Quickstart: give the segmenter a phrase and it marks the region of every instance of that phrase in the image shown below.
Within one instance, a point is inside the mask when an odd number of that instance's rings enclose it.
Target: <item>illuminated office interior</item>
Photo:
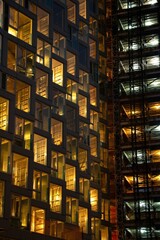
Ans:
[[[108,105],[106,96],[108,79],[111,79],[111,66],[106,64],[107,58],[107,52],[111,51],[110,44],[105,45],[110,29],[106,35],[106,25],[105,20],[106,12],[109,8],[104,0],[53,0],[49,1],[33,0],[0,0],[0,240],[40,239],[91,240],[101,240],[112,239],[110,220],[109,176],[108,113]]]

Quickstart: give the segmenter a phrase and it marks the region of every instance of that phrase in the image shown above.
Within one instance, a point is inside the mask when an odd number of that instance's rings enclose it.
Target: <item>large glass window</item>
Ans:
[[[4,98],[0,97],[0,129],[7,131],[8,130],[9,118],[9,100],[8,100]]]
[[[35,127],[39,128],[46,131],[49,131],[50,114],[50,107],[40,102],[36,102],[35,107]]]
[[[59,238],[63,238],[64,227],[64,223],[60,221],[55,220],[51,220],[50,223],[50,236],[56,237]]]
[[[48,202],[48,174],[43,172],[35,171],[34,170],[33,177],[33,198],[40,201]]]
[[[7,66],[8,68],[24,75],[29,78],[32,78],[34,75],[34,54],[24,48],[21,47],[16,45],[16,44],[10,41],[8,41],[8,49],[7,62]]]
[[[91,181],[92,181],[96,183],[100,184],[100,168],[99,163],[95,162],[92,162],[90,165],[91,177]]]
[[[51,211],[59,213],[61,213],[62,209],[62,187],[58,185],[54,184],[50,184],[50,207]]]
[[[53,150],[51,157],[51,176],[56,177],[54,178],[64,179],[64,154],[58,152],[54,152]]]
[[[97,88],[95,86],[91,85],[90,85],[89,89],[90,97],[90,104],[94,106],[97,106]]]
[[[69,79],[67,79],[67,96],[66,94],[67,100],[71,101],[75,103],[77,103],[77,91],[78,93],[77,89],[78,91],[77,84],[76,82]]]
[[[26,149],[30,150],[31,149],[32,137],[33,135],[32,134],[33,128],[32,123],[28,120],[20,117],[16,117],[15,122],[15,144],[25,148]]]
[[[11,153],[11,142],[9,140],[2,138],[0,138],[0,171],[5,172],[6,172],[10,173],[11,171],[11,160],[12,162]]]
[[[70,197],[67,197],[66,200],[66,221],[69,223],[77,224],[78,222],[78,200],[74,198]]]
[[[5,185],[3,181],[0,181],[0,217],[4,216],[3,215],[4,209],[4,191]]]
[[[37,41],[37,56],[36,61],[41,64],[47,67],[50,67],[51,61],[51,45],[48,43],[38,38]]]
[[[83,233],[88,233],[88,209],[87,208],[79,207],[79,224],[80,228]]]
[[[66,38],[64,36],[57,32],[53,32],[53,43],[52,52],[60,56],[61,57],[65,58],[66,54]]]
[[[109,220],[109,200],[105,199],[102,199],[101,204],[101,219],[107,221]]]
[[[68,129],[73,132],[77,132],[77,124],[78,126],[77,121],[77,109],[73,108],[74,107],[67,106],[66,109],[66,113],[67,129]]]
[[[63,63],[60,62],[55,60],[56,59],[52,59],[52,81],[57,84],[61,86],[63,86]]]
[[[99,125],[99,121],[98,112],[94,111],[95,110],[90,110],[90,129],[95,130],[93,131],[98,131],[99,127],[98,129]]]
[[[89,180],[84,178],[80,178],[79,181],[79,188],[80,196],[80,200],[87,202],[89,202],[89,191],[90,187]]]
[[[46,36],[49,36],[49,14],[45,11],[42,9],[38,7],[37,8],[37,30],[41,33]]]
[[[77,139],[75,137],[71,136],[67,136],[67,158],[71,160],[77,160]]]
[[[48,96],[48,74],[45,72],[37,68],[36,69],[36,77],[35,75],[36,83],[36,94],[37,94],[45,98],[49,97]]]
[[[75,54],[70,53],[72,52],[67,51],[67,57],[66,55],[67,59],[67,72],[72,75],[75,76],[76,72],[76,58]]]
[[[88,83],[89,85],[89,74],[86,72],[82,70],[79,70],[79,89],[83,90],[84,92],[88,92],[89,87]]]
[[[17,186],[22,187],[27,187],[28,179],[28,157],[26,157],[22,155],[14,153],[13,155],[13,159],[12,176],[12,183]]]
[[[24,229],[28,229],[29,227],[29,199],[27,197],[23,196],[12,195],[11,202],[11,224],[17,227],[20,227]]]
[[[55,145],[62,145],[63,143],[63,124],[62,122],[52,118],[51,121],[51,130],[52,140]]]
[[[85,23],[81,21],[79,21],[79,30],[78,37],[82,42],[83,40],[86,44],[88,41],[88,25]]]
[[[92,156],[97,157],[98,153],[98,146],[97,137],[95,135],[91,135],[90,133],[90,153]]]
[[[79,94],[78,104],[79,106],[79,115],[86,118],[87,116],[87,97],[84,96]]]
[[[91,209],[92,211],[96,211],[97,213],[98,209],[98,190],[94,188],[91,188],[90,191],[90,197]]]
[[[46,165],[47,163],[47,138],[44,137],[36,134],[34,134],[34,161],[41,164]]]
[[[76,6],[72,1],[68,0],[67,1],[67,10],[68,20],[72,22],[72,23],[76,23]]]
[[[65,113],[65,94],[58,90],[54,89],[53,92],[53,101],[52,112],[59,115],[64,115]]]
[[[38,208],[34,207],[32,207],[31,210],[31,232],[35,232],[37,233],[44,234],[45,232],[45,210],[43,209]]]
[[[86,171],[88,167],[88,155],[87,150],[83,149],[84,148],[79,148],[78,151],[78,155],[79,169],[82,171]]]
[[[76,191],[76,168],[73,166],[66,164],[65,171],[65,177],[66,185],[66,189],[74,191]]]
[[[95,238],[96,239],[100,239],[100,230],[99,232],[100,226],[100,219],[96,218],[91,218],[91,227],[92,233],[94,237],[93,240]]]
[[[88,17],[87,16],[87,11],[86,0],[79,0],[79,15],[84,18]]]
[[[15,104],[16,108],[17,108],[25,112],[29,112],[30,110],[30,103],[31,89],[30,85],[27,84],[23,82],[12,78],[13,77],[8,76],[7,78],[6,85],[6,90],[9,92],[13,93],[15,96]]]
[[[9,20],[8,33],[9,33],[14,36],[17,37],[25,42],[29,44],[32,44],[32,20],[28,17],[20,12],[15,10],[14,8],[10,7],[9,10]]]

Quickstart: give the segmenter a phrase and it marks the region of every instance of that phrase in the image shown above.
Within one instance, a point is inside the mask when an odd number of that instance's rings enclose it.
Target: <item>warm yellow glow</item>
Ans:
[[[11,27],[8,28],[8,33],[16,37],[17,37],[17,30],[16,30]]]

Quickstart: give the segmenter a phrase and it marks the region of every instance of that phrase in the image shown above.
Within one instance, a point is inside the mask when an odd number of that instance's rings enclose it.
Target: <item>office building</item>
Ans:
[[[115,128],[115,141],[116,149],[115,153],[116,171],[117,197],[118,229],[119,235],[118,239],[126,239],[124,240],[136,239],[148,240],[151,239],[160,239],[160,188],[160,175],[159,171],[160,167],[160,148],[159,144],[160,128],[160,124],[159,120],[160,114],[160,80],[159,73],[160,69],[159,50],[159,2],[155,0],[139,1],[129,1],[123,0],[114,3],[113,10],[113,26],[114,76],[113,80],[114,96]]]
[[[0,240],[56,239],[77,240],[83,239],[104,240],[111,238],[111,226],[109,222],[109,170],[108,161],[109,157],[107,95],[107,83],[112,78],[111,55],[110,35],[111,25],[106,33],[106,15],[109,20],[111,13],[110,4],[103,0],[50,0],[0,0]]]

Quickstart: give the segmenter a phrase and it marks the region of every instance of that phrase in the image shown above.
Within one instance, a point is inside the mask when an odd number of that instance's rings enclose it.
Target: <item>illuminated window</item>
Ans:
[[[66,56],[66,38],[62,35],[57,32],[53,32],[53,43],[52,52],[61,57],[65,58]]]
[[[98,30],[97,32],[98,27],[97,20],[92,17],[90,17],[89,22],[89,33],[95,36],[97,36]]]
[[[21,155],[14,153],[13,155],[13,159],[12,176],[12,183],[17,186],[22,187],[27,187],[28,177],[28,158],[22,155]]]
[[[105,51],[105,36],[100,33],[98,33],[98,40],[99,46],[99,50],[103,52]]]
[[[108,227],[101,226],[101,240],[105,240],[109,238],[109,232],[108,234],[109,230],[108,232]]]
[[[101,56],[99,56],[99,73],[105,75],[106,75],[107,65],[107,63],[106,58],[105,58]]]
[[[71,160],[77,160],[77,140],[76,138],[71,136],[67,136],[67,158]]]
[[[105,193],[109,192],[108,191],[108,177],[106,172],[101,171],[101,179],[100,177],[101,183],[101,191]]]
[[[3,181],[0,181],[0,217],[4,216],[3,215],[4,209],[4,190],[5,186]]]
[[[97,157],[98,153],[98,152],[97,143],[98,145],[97,141],[97,137],[93,135],[90,134],[90,153],[92,156]]]
[[[79,0],[79,15],[84,18],[88,17],[86,15],[87,11],[86,7],[87,8],[86,4],[86,0]]]
[[[79,94],[78,104],[79,106],[79,115],[86,118],[87,116],[87,97],[84,96]]]
[[[101,100],[99,102],[100,111],[100,115],[99,113],[100,118],[106,119],[107,111],[107,103]]]
[[[89,129],[88,124],[85,123],[81,121],[80,123],[79,121],[79,143],[81,143],[87,145],[89,144]]]
[[[37,42],[37,54],[36,61],[41,64],[47,67],[50,67],[51,59],[51,45],[44,41],[39,39],[38,37]]]
[[[50,107],[40,102],[36,102],[35,107],[35,127],[36,127],[43,130],[48,131],[49,131],[49,125],[50,111]]]
[[[13,93],[15,96],[15,102],[16,108],[17,108],[25,112],[29,112],[30,110],[30,101],[31,89],[29,85],[23,82],[12,78],[13,77],[8,76],[7,78],[6,85],[6,90],[9,92]]]
[[[32,44],[32,20],[30,18],[16,10],[10,7],[9,10],[9,20],[8,33],[16,37],[17,37],[25,42],[29,44]]]
[[[29,120],[18,117],[16,117],[15,122],[15,144],[25,148],[26,149],[31,149],[32,137],[32,133],[33,129],[32,124]]]
[[[46,165],[47,163],[47,139],[39,135],[35,134],[34,135],[34,161],[40,164]]]
[[[48,174],[43,172],[35,171],[34,170],[33,177],[33,199],[35,199],[41,201],[48,202]]]
[[[105,199],[102,199],[101,202],[101,220],[103,220],[108,221],[109,219],[109,200]]]
[[[0,129],[5,130],[7,131],[8,129],[9,115],[8,117],[9,113],[9,101],[7,99],[0,97]]]
[[[92,162],[90,165],[91,177],[91,181],[92,181],[99,184],[100,182],[100,168],[99,163],[95,162]]]
[[[69,106],[66,106],[66,113],[67,129],[68,129],[73,132],[77,132],[77,116],[76,112],[77,114],[77,109],[74,108]]]
[[[78,150],[78,155],[79,169],[82,171],[86,171],[88,167],[88,155],[87,150],[80,148]]]
[[[91,110],[90,111],[90,129],[95,130],[93,131],[98,131],[99,127],[98,129],[99,125],[99,121],[98,112]]]
[[[66,185],[66,189],[74,191],[76,190],[76,168],[70,165],[66,164],[65,171],[65,177]]]
[[[24,196],[20,196],[12,195],[11,202],[11,224],[17,227],[20,227],[24,229],[28,228],[29,220],[28,222],[29,214],[29,200],[28,198]]]
[[[62,145],[63,141],[63,124],[62,122],[52,118],[51,121],[51,130],[52,140],[55,145]]]
[[[64,154],[57,152],[52,152],[51,159],[51,176],[56,177],[54,178],[64,179]]]
[[[52,184],[50,184],[50,207],[51,211],[59,213],[61,213],[62,209],[62,187],[58,185]]]
[[[65,94],[61,92],[58,90],[54,89],[53,92],[53,101],[52,112],[59,115],[64,115],[65,113]]]
[[[35,78],[36,82],[36,94],[37,94],[45,98],[49,97],[48,96],[48,74],[45,72],[37,68],[36,70],[36,74]]]
[[[106,130],[106,125],[100,122],[99,123],[99,129],[100,137],[100,141],[105,143],[107,139],[107,130],[106,132],[107,128]]]
[[[43,209],[38,208],[34,207],[32,207],[31,210],[31,232],[35,232],[37,233],[44,234],[45,232],[45,210]]]
[[[60,62],[53,59],[52,60],[52,81],[57,84],[61,86],[63,86],[63,63]]]
[[[96,42],[90,38],[89,41],[90,57],[94,59],[96,58]]]
[[[0,138],[0,171],[5,172],[6,172],[10,173],[11,171],[11,160],[12,162],[11,153],[11,142],[9,140],[2,138]]]
[[[90,86],[89,90],[90,96],[90,104],[94,106],[97,106],[97,91],[96,87],[95,87],[91,85]]]
[[[100,230],[99,232],[100,226],[100,219],[96,218],[91,218],[91,227],[92,235],[95,237],[91,239],[100,239]]]
[[[76,6],[72,1],[68,0],[67,1],[67,10],[68,20],[72,22],[72,23],[76,23]]]
[[[74,198],[70,197],[66,197],[66,221],[69,223],[77,224],[78,222],[78,200]]]
[[[7,66],[8,68],[24,75],[29,78],[32,78],[34,75],[34,54],[24,48],[21,47],[16,45],[16,44],[10,41],[8,41],[8,49],[7,62]]]
[[[60,221],[54,220],[50,220],[50,236],[61,238],[63,238],[64,227],[64,223]]]
[[[87,202],[89,202],[89,191],[90,189],[89,180],[84,178],[80,178],[79,181],[79,188],[80,196],[80,200]]]
[[[100,147],[100,156],[101,166],[105,168],[107,168],[108,160],[108,150],[106,148]]]
[[[79,70],[79,89],[83,90],[84,92],[88,92],[89,86],[89,74],[86,72],[82,70]]]
[[[92,211],[96,211],[97,213],[98,209],[98,190],[93,188],[90,188],[90,199],[91,209]]]
[[[79,224],[80,228],[83,233],[88,233],[88,210],[89,209],[85,208],[79,206],[79,212],[78,210],[79,214]]]
[[[67,72],[72,75],[75,76],[76,72],[76,59],[75,55],[70,52],[67,51],[67,56],[66,54],[67,60]]]
[[[49,14],[45,11],[38,7],[37,8],[37,30],[41,33],[46,36],[49,36]]]
[[[67,79],[67,96],[66,94],[67,100],[71,101],[75,103],[77,103],[77,92],[78,88],[77,87],[77,83],[69,79]]]

